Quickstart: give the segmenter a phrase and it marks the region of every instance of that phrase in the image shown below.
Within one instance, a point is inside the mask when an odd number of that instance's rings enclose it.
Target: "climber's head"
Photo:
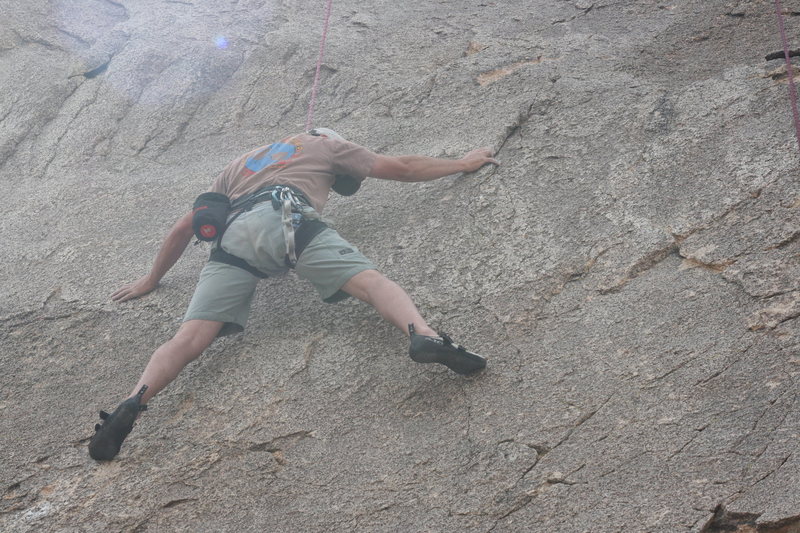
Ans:
[[[314,128],[307,133],[317,136],[322,136],[336,139],[341,140],[346,140],[340,134],[335,131],[328,128]]]

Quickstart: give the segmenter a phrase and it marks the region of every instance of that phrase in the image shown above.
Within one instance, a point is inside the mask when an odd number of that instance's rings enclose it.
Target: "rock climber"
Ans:
[[[178,219],[165,239],[148,274],[116,291],[110,298],[121,303],[150,293],[183,253],[193,236],[213,242],[211,257],[203,269],[183,322],[173,338],[156,349],[131,394],[112,414],[101,411],[102,424],[97,424],[89,445],[90,457],[99,460],[113,460],[148,400],[168,385],[188,363],[195,359],[218,337],[244,331],[254,291],[259,279],[285,274],[290,269],[311,282],[325,302],[333,303],[352,296],[373,306],[383,318],[410,336],[409,356],[418,363],[439,363],[460,374],[472,374],[486,367],[486,359],[454,343],[447,335],[439,334],[428,325],[407,293],[398,285],[384,276],[358,249],[319,219],[331,190],[344,195],[353,194],[367,176],[404,182],[423,182],[458,173],[470,173],[487,164],[499,165],[488,148],[474,149],[458,160],[420,156],[383,156],[347,140],[331,129],[317,128],[253,150],[232,161],[214,181],[209,191],[198,197],[194,210]]]

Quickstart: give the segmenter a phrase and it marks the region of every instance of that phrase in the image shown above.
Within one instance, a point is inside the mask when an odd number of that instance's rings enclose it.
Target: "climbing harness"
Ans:
[[[312,86],[312,91],[307,116],[305,127],[305,132],[311,129],[313,125],[313,117],[317,94],[320,74],[327,36],[332,6],[332,0],[328,0],[327,2],[322,35],[320,43],[319,51],[314,80]]]
[[[778,20],[778,24],[783,46],[788,78],[790,99],[793,115],[796,136],[798,144],[800,150],[800,113],[798,112],[797,95],[797,91],[794,80],[794,74],[790,58],[789,46],[785,28],[782,5],[780,0],[775,0],[776,14]]]
[[[320,220],[304,216],[303,210],[311,207],[310,202],[300,190],[288,185],[276,185],[262,188],[250,194],[242,196],[231,204],[230,211],[234,213],[217,233],[216,244],[211,252],[209,261],[224,263],[241,268],[260,278],[267,278],[266,274],[244,260],[224,250],[221,245],[224,234],[228,227],[243,213],[251,210],[258,204],[266,201],[270,201],[274,210],[281,210],[282,226],[286,248],[286,254],[284,260],[287,267],[294,268],[300,255],[313,238],[329,226]]]

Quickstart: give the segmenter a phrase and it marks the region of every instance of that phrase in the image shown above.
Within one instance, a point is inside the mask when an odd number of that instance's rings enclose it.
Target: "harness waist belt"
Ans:
[[[222,249],[222,239],[226,230],[236,219],[241,214],[250,210],[257,204],[270,199],[274,209],[282,211],[282,225],[286,247],[285,264],[291,268],[295,267],[297,259],[305,248],[317,234],[328,227],[325,223],[317,219],[308,219],[303,216],[300,208],[312,206],[307,198],[301,191],[294,187],[286,185],[274,185],[262,188],[252,193],[239,198],[231,205],[231,210],[236,212],[227,222],[217,238],[217,247],[212,250],[209,261],[220,262],[241,268],[260,278],[265,278],[269,276],[262,272],[242,259]]]
[[[303,192],[297,188],[289,185],[272,185],[257,190],[251,193],[242,196],[233,201],[231,207],[231,211],[242,210],[248,210],[258,203],[268,200],[274,200],[275,196],[274,193],[278,192],[285,188],[290,190],[298,201],[304,205],[311,206],[311,203]]]

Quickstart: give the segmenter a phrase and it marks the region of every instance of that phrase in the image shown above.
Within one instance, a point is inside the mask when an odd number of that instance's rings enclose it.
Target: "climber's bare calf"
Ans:
[[[198,357],[213,341],[222,327],[222,322],[206,320],[190,320],[183,323],[172,339],[161,345],[152,355],[141,377],[131,393],[131,397],[136,395],[143,385],[147,384],[148,388],[141,400],[145,403],[172,382],[186,365]]]

